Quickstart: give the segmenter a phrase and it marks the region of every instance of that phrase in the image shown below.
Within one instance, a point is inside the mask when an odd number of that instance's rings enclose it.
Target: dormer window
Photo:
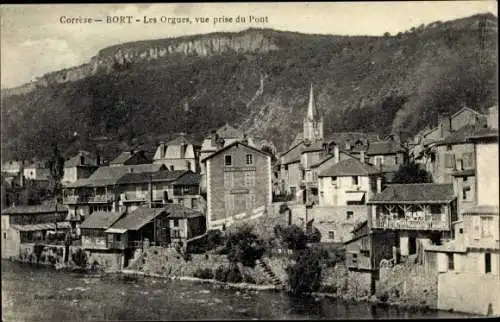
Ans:
[[[231,166],[232,164],[232,156],[230,155],[225,155],[224,158],[224,165],[227,166]]]

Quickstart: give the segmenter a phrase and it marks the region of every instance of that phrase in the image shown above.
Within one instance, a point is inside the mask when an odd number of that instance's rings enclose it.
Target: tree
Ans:
[[[244,266],[253,268],[255,266],[255,262],[262,257],[265,251],[265,242],[253,233],[253,226],[243,225],[245,226],[240,227],[237,232],[230,234],[226,246],[228,253],[228,258],[231,263],[240,263]]]
[[[432,177],[430,173],[423,169],[415,162],[411,162],[401,166],[395,174],[393,179],[393,183],[411,184],[414,183],[432,183]]]
[[[285,244],[287,244],[289,249],[296,250],[304,250],[307,246],[307,237],[305,233],[301,228],[296,225],[292,225],[276,231],[279,236]]]
[[[319,290],[321,283],[321,273],[320,254],[315,250],[308,248],[297,253],[295,257],[295,264],[288,265],[287,270],[289,291],[291,295],[296,297],[301,295],[304,293],[310,293]]]
[[[62,188],[61,181],[64,175],[64,158],[60,154],[56,144],[53,149],[53,153],[48,163],[50,172],[49,185],[50,183],[50,189],[52,196],[56,198],[60,195]]]

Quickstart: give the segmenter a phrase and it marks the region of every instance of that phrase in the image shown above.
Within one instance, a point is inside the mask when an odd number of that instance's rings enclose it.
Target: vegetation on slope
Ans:
[[[77,149],[98,147],[111,158],[120,150],[140,145],[154,147],[160,136],[172,137],[179,132],[189,132],[200,138],[227,122],[237,125],[246,132],[272,140],[282,151],[300,130],[307,105],[310,82],[314,83],[317,101],[325,117],[325,132],[351,130],[376,132],[382,135],[395,131],[411,135],[426,126],[435,124],[439,113],[454,112],[465,105],[482,111],[496,102],[497,92],[496,32],[497,20],[493,15],[480,15],[454,21],[421,26],[394,36],[375,37],[308,35],[264,29],[259,31],[280,49],[256,53],[230,52],[204,57],[190,55],[118,65],[108,74],[100,74],[77,81],[41,87],[29,93],[2,98],[2,153],[4,159],[42,157],[49,156],[51,144],[56,142],[66,154],[74,153]],[[114,51],[103,49],[99,55]],[[97,137],[108,139],[96,142]],[[142,49],[149,42],[141,42]]]

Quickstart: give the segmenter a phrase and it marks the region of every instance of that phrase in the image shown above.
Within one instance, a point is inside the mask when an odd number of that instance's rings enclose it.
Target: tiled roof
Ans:
[[[406,149],[400,144],[394,141],[390,140],[388,141],[369,142],[369,146],[367,152],[366,151],[367,155],[379,155],[394,154],[402,152],[406,152]]]
[[[473,125],[467,125],[463,127],[452,133],[446,137],[442,140],[436,142],[436,145],[459,144],[462,143],[466,143],[468,142],[468,138],[482,132],[487,129]]]
[[[39,224],[15,225],[11,225],[11,229],[12,228],[19,231],[36,231],[51,230],[55,230],[56,228],[56,223],[41,223]],[[67,229],[71,228],[71,226],[69,222],[57,222],[57,228],[60,229]]]
[[[300,162],[301,155],[302,151],[304,148],[304,143],[302,142],[292,148],[281,155],[282,159],[282,164],[287,164],[296,162]]]
[[[112,164],[121,164],[125,162],[130,159],[133,155],[133,153],[129,151],[125,151],[120,154],[114,159],[109,163]]]
[[[186,170],[175,170],[171,171],[165,170],[164,171],[160,171],[152,174],[152,180],[153,182],[166,181],[173,181],[177,179],[181,176],[185,174],[185,173],[190,171]]]
[[[240,138],[244,136],[244,133],[238,130],[232,126],[227,123],[226,124],[217,130],[216,132],[218,135],[218,136],[226,139],[229,138]]]
[[[117,184],[119,179],[126,174],[131,173],[155,172],[160,170],[164,166],[161,164],[142,164],[138,165],[118,166],[107,166],[99,167],[89,178],[85,179],[80,179],[72,183],[67,185],[67,187],[95,187],[111,185]]]
[[[95,157],[95,155],[87,151],[82,151],[84,150],[80,151],[79,152],[79,153],[65,161],[64,166],[67,167],[86,166],[93,166],[95,165],[84,164],[82,165],[80,161],[80,157],[82,156],[87,157]]]
[[[42,205],[19,206],[13,206],[6,209],[2,210],[2,214],[8,215],[23,214],[33,214],[52,213],[56,213],[56,207],[53,205],[46,205],[40,204]],[[68,212],[68,206],[59,204],[57,207],[57,212]]]
[[[80,228],[99,229],[107,229],[117,221],[124,213],[118,212],[114,212],[98,211],[94,212],[88,217],[85,220],[81,225]]]
[[[190,208],[188,208],[179,204],[175,204],[171,203],[166,205],[165,210],[166,210],[168,214],[168,218],[188,218],[204,216],[200,211],[197,211]]]
[[[380,171],[368,164],[363,163],[359,160],[355,158],[351,158],[349,159],[343,160],[322,171],[319,175],[319,177],[344,176],[363,175],[367,175],[376,174]]]
[[[393,184],[389,185],[381,192],[372,197],[369,203],[443,203],[452,201],[455,198],[452,184],[421,183],[423,184]]]
[[[171,140],[166,143],[167,146],[174,145],[182,145],[180,144],[192,145],[192,141],[191,143],[184,135],[180,135],[176,138]]]
[[[203,162],[204,162],[208,159],[210,159],[215,156],[221,153],[222,152],[227,150],[233,147],[234,146],[241,145],[258,153],[265,156],[270,157],[270,155],[266,152],[258,149],[242,142],[238,141],[235,141],[228,145],[227,145],[208,156],[201,160]]]
[[[201,176],[200,174],[196,173],[189,172],[183,175],[172,184],[176,185],[198,185],[200,184]]]
[[[131,212],[113,224],[111,228],[118,229],[134,230],[138,230],[148,223],[163,212],[164,212],[164,208],[150,208],[147,206],[142,206]]]

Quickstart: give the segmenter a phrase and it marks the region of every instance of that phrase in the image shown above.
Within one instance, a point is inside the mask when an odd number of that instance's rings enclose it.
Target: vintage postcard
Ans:
[[[349,2],[319,2],[103,4],[0,4],[1,92],[1,219],[2,321],[98,321],[287,319],[409,319],[460,318],[500,315],[500,267],[498,85],[498,21],[496,1]]]

